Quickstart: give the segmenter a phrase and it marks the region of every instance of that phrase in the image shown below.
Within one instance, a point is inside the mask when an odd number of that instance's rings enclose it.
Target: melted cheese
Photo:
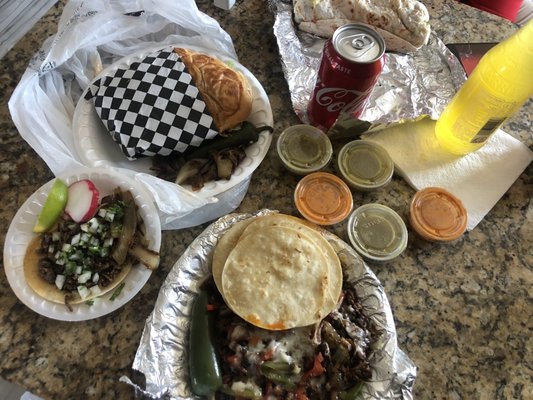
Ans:
[[[268,354],[269,359],[273,361],[280,361],[295,365],[298,370],[303,369],[303,359],[313,357],[315,352],[315,346],[312,341],[313,328],[309,327],[294,329],[287,331],[272,331],[246,326],[236,326],[231,333],[229,347],[238,354],[244,351],[246,359],[251,365],[258,366],[264,361],[265,354]],[[248,338],[246,348],[237,343],[245,338]]]

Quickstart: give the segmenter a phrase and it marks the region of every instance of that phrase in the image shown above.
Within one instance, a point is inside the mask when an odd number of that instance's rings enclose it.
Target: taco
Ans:
[[[86,302],[109,292],[122,283],[136,262],[141,262],[151,269],[158,268],[159,254],[147,248],[147,243],[143,233],[143,222],[136,210],[136,204],[130,192],[123,192],[117,189],[112,194],[104,198],[96,214],[86,222],[78,223],[63,215],[54,228],[35,237],[29,244],[25,254],[23,270],[27,284],[41,297],[51,302],[70,305]]]
[[[310,325],[319,321],[334,309],[340,297],[342,282],[342,271],[340,262],[333,248],[317,229],[298,218],[282,214],[274,214],[241,221],[232,226],[221,238],[214,251],[212,265],[212,273],[215,284],[230,308],[244,319],[257,326],[270,329],[285,329]]]
[[[107,272],[113,276],[111,279],[103,281],[97,284],[87,287],[88,292],[83,299],[78,290],[79,284],[69,290],[64,286],[60,290],[55,282],[58,274],[50,274],[53,269],[45,267],[51,262],[43,255],[42,248],[43,244],[41,235],[31,241],[26,252],[24,259],[24,273],[27,284],[40,296],[49,301],[56,303],[70,305],[78,304],[89,301],[99,296],[101,296],[113,290],[126,278],[132,267],[132,262],[125,263],[120,266],[116,265],[110,268]]]

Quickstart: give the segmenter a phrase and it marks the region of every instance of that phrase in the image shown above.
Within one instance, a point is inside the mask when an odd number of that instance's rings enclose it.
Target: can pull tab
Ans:
[[[376,42],[372,38],[372,37],[368,35],[363,33],[353,35],[345,37],[348,42],[349,40],[354,51],[354,57],[362,57],[376,45]]]

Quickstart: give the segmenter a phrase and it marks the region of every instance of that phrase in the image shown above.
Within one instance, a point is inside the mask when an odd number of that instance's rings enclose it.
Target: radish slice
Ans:
[[[65,209],[65,213],[74,221],[79,223],[87,221],[95,215],[97,211],[99,200],[99,192],[92,181],[84,179],[71,184],[68,188],[68,200]]]

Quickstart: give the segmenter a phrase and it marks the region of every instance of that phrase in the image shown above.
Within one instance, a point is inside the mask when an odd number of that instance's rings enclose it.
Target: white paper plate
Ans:
[[[150,169],[152,162],[150,158],[143,158],[132,161],[127,159],[118,146],[112,139],[107,129],[97,114],[92,102],[84,99],[86,90],[77,104],[73,118],[73,130],[75,149],[81,161],[86,165],[92,167],[103,167],[110,166],[128,169],[155,175]],[[264,89],[257,79],[243,66],[234,60],[217,54],[213,51],[194,46],[171,45],[147,49],[134,55],[125,57],[103,70],[95,80],[104,75],[110,75],[120,68],[127,68],[131,63],[142,60],[146,55],[155,51],[180,47],[184,47],[216,57],[227,63],[240,72],[248,79],[252,88],[252,110],[247,120],[257,126],[273,126],[273,116],[268,97]],[[271,133],[265,131],[260,134],[258,141],[249,146],[246,150],[246,157],[238,166],[231,179],[208,182],[201,190],[194,192],[198,196],[205,198],[216,196],[237,185],[249,176],[259,165],[267,153],[272,139]]]
[[[140,264],[133,267],[130,273],[126,276],[124,288],[115,300],[110,300],[113,291],[96,299],[93,305],[80,304],[72,305],[73,311],[69,311],[66,306],[45,300],[33,291],[26,282],[23,269],[23,261],[28,244],[36,234],[32,232],[33,227],[45,201],[54,180],[45,184],[29,197],[16,214],[9,227],[4,244],[4,268],[9,283],[16,295],[24,304],[37,313],[50,318],[66,321],[80,321],[95,318],[109,313],[121,307],[134,297],[141,289],[150,277],[152,271]],[[150,197],[138,183],[111,169],[90,168],[67,176],[59,176],[68,184],[83,179],[89,179],[93,181],[100,192],[100,198],[110,193],[117,187],[131,192],[138,206],[138,210],[144,221],[151,250],[159,251],[161,243],[161,231],[160,222],[157,211]]]

